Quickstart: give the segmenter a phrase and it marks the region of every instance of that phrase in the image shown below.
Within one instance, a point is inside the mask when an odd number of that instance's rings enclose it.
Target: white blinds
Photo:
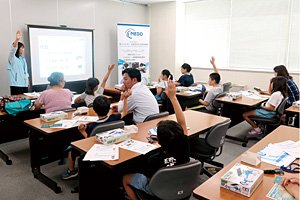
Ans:
[[[222,68],[260,70],[272,70],[276,65],[283,64],[287,66],[290,72],[295,71],[299,71],[300,40],[299,39],[299,0],[208,0],[186,3],[185,36],[185,53],[184,57],[185,61],[196,67],[210,67],[209,60],[212,55],[216,56],[218,67]]]

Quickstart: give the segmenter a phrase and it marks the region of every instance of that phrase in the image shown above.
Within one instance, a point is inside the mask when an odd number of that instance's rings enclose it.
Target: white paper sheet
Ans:
[[[108,160],[115,160],[119,159],[119,148],[118,146],[113,144],[114,145],[107,146],[99,144],[94,144],[92,148],[87,152],[83,160],[84,161],[91,161]]]
[[[31,93],[24,93],[24,95],[31,97],[39,97],[40,95],[40,93],[33,92]]]
[[[287,166],[295,160],[295,157],[291,156],[273,144],[271,143],[258,152],[259,155],[261,155],[261,160],[264,162],[277,166],[281,167],[283,164],[285,167]]]
[[[158,146],[150,144],[149,143],[141,142],[136,140],[130,139],[131,140],[127,140],[117,145],[121,148],[132,151],[142,154],[145,154],[154,149]]]
[[[75,119],[78,121],[90,122],[94,122],[98,120],[99,119],[98,116],[78,116],[75,118],[76,117],[72,118]]]
[[[61,120],[55,123],[56,124],[62,124],[62,126],[60,127],[51,127],[54,128],[70,128],[74,126],[75,123],[76,125],[77,120]]]
[[[296,158],[300,158],[300,141],[295,142],[290,140],[285,141],[280,143],[276,143],[273,145],[277,146],[290,155]]]

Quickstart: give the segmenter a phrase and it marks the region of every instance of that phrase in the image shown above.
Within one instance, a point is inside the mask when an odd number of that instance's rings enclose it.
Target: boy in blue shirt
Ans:
[[[110,100],[103,96],[98,96],[93,102],[93,108],[96,113],[98,116],[99,120],[88,125],[84,124],[79,124],[78,129],[83,136],[85,138],[89,137],[92,131],[97,125],[109,122],[120,120],[127,115],[127,99],[131,94],[131,90],[127,90],[129,91],[124,92],[124,108],[121,114],[111,114],[110,104]],[[61,178],[65,180],[75,177],[78,175],[78,170],[74,168],[75,164],[76,157],[77,157],[81,154],[77,151],[75,151],[71,150],[68,155],[68,160],[69,162],[67,171],[61,175]]]
[[[162,150],[159,152],[149,157],[146,169],[143,174],[139,173],[132,174],[128,174],[123,176],[123,185],[129,197],[133,200],[137,200],[137,196],[131,187],[141,190],[145,191],[148,195],[153,195],[149,188],[149,182],[151,178],[156,172],[158,170],[163,167],[170,167],[176,165],[183,164],[189,162],[189,145],[187,135],[187,129],[184,115],[182,111],[178,101],[176,97],[176,88],[174,83],[171,80],[167,88],[166,87],[165,92],[169,98],[174,108],[175,114],[178,122],[171,120],[166,120],[160,121],[157,125],[157,134],[158,142],[161,146]]]
[[[181,73],[183,74],[179,79],[179,80],[175,82],[175,85],[178,86],[183,86],[188,87],[194,83],[193,75],[190,72],[192,69],[190,65],[186,63],[184,63],[181,67]]]

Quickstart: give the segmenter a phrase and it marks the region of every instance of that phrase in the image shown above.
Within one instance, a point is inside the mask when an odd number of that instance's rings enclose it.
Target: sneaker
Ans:
[[[258,131],[257,131],[254,129],[248,132],[249,135],[255,135],[262,134],[262,130],[260,127]]]
[[[79,170],[75,169],[72,171],[71,172],[68,168],[67,171],[61,175],[61,178],[65,180],[76,177],[78,175],[78,171]]]

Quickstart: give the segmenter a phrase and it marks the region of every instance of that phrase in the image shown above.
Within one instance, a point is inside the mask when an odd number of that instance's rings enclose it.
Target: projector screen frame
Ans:
[[[32,64],[31,57],[30,36],[30,32],[29,29],[32,28],[50,29],[74,31],[79,31],[90,32],[92,35],[92,39],[91,37],[92,43],[92,77],[94,77],[94,29],[89,29],[79,28],[69,27],[51,26],[41,25],[25,24],[27,25],[28,37],[29,55],[30,59],[30,67],[28,70],[30,76],[29,80],[31,88],[30,90],[33,91],[39,92],[45,90],[48,84],[40,84],[32,85],[32,67],[31,62]],[[68,81],[65,87],[73,91],[80,93],[84,91],[85,87],[86,80],[81,80],[77,81]]]

